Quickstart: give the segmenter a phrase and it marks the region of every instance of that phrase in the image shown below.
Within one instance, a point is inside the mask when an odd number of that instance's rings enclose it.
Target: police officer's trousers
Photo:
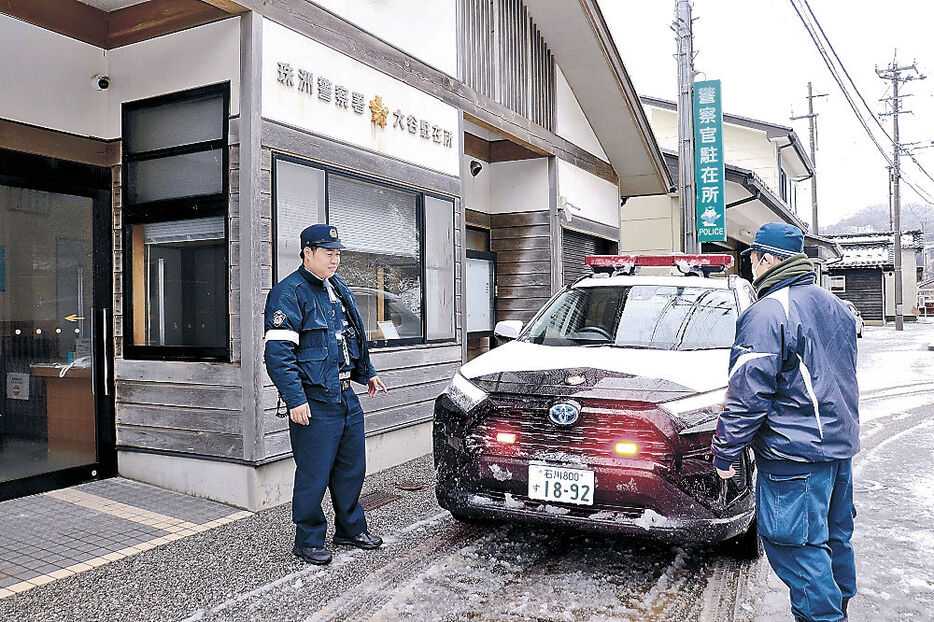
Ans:
[[[365,473],[364,426],[363,412],[358,399],[351,388],[343,392],[341,403],[309,402],[311,417],[307,427],[290,421],[290,438],[296,467],[292,511],[296,529],[296,546],[320,547],[324,545],[327,523],[321,504],[325,490],[330,489],[335,515],[335,529],[337,536],[352,537],[366,530],[364,511],[358,501]]]
[[[853,485],[851,460],[811,463],[766,460],[759,458],[757,462],[757,517],[759,530],[769,562],[778,576],[790,589],[792,612],[796,619],[811,622],[836,622],[843,619],[842,600],[854,596],[856,592],[854,553],[850,541],[854,527]]]

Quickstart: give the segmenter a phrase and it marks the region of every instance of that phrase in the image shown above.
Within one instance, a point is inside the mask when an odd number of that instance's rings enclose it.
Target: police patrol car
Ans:
[[[751,451],[744,454],[731,481],[721,481],[713,467],[710,444],[727,386],[729,357],[738,315],[756,300],[751,284],[736,276],[711,276],[732,266],[731,255],[635,255],[587,257],[594,273],[559,291],[524,328],[519,321],[498,322],[495,333],[504,344],[464,365],[435,404],[433,441],[439,503],[459,520],[491,519],[553,523],[681,541],[733,541],[742,554],[759,554],[754,518],[754,465]],[[642,267],[664,268],[668,275],[635,274]]]

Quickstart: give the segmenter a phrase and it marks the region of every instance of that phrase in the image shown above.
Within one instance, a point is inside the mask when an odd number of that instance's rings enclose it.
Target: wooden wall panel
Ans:
[[[165,451],[230,458],[242,458],[243,450],[243,440],[240,434],[222,434],[215,432],[176,430],[155,427],[123,425],[117,429],[117,445]]]
[[[884,290],[884,283],[883,270],[879,268],[865,268],[861,269],[830,269],[827,273],[831,276],[846,276],[846,291],[838,294],[840,298],[851,301],[861,313],[864,320],[879,321],[883,320]]]
[[[491,250],[497,253],[497,285],[496,308],[497,320],[509,320],[518,319],[526,323],[551,296],[551,238],[548,212],[524,212],[509,214],[495,214],[491,216]]]

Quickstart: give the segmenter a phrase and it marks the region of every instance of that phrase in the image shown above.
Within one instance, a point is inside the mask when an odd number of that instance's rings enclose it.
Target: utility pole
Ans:
[[[888,206],[889,228],[890,231],[894,231],[894,221],[893,217],[894,213],[893,204],[893,167],[891,166],[886,167],[888,176]]]
[[[693,81],[695,76],[693,61],[692,6],[691,0],[676,0],[676,14],[672,29],[676,32],[679,89],[678,104],[679,174],[679,196],[684,215],[683,247],[685,253],[694,254],[700,251],[697,241],[696,212],[696,189],[694,175]]]
[[[810,153],[810,157],[814,172],[812,176],[811,190],[812,200],[812,211],[811,230],[814,235],[818,235],[818,210],[816,161],[817,139],[817,128],[816,121],[818,114],[814,112],[813,99],[820,97],[827,97],[827,94],[813,94],[812,83],[809,81],[807,85],[808,91],[808,115],[792,116],[790,120],[796,120],[807,118],[809,123]]]
[[[919,73],[915,64],[898,66],[896,51],[891,64],[883,69],[876,68],[877,75],[882,79],[891,82],[892,96],[879,100],[889,102],[891,110],[879,116],[893,116],[892,208],[892,217],[894,241],[895,315],[895,331],[903,331],[903,290],[900,211],[901,207],[900,186],[900,156],[903,149],[899,134],[899,115],[911,112],[902,109],[901,99],[910,95],[899,93],[900,85],[916,79],[923,79],[927,77]]]

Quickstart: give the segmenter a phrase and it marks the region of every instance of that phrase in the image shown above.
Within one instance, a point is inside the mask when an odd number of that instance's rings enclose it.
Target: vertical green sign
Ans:
[[[702,242],[726,241],[726,222],[722,126],[721,84],[719,80],[694,82],[693,110],[695,142],[695,185],[697,190],[696,211],[697,241]]]

